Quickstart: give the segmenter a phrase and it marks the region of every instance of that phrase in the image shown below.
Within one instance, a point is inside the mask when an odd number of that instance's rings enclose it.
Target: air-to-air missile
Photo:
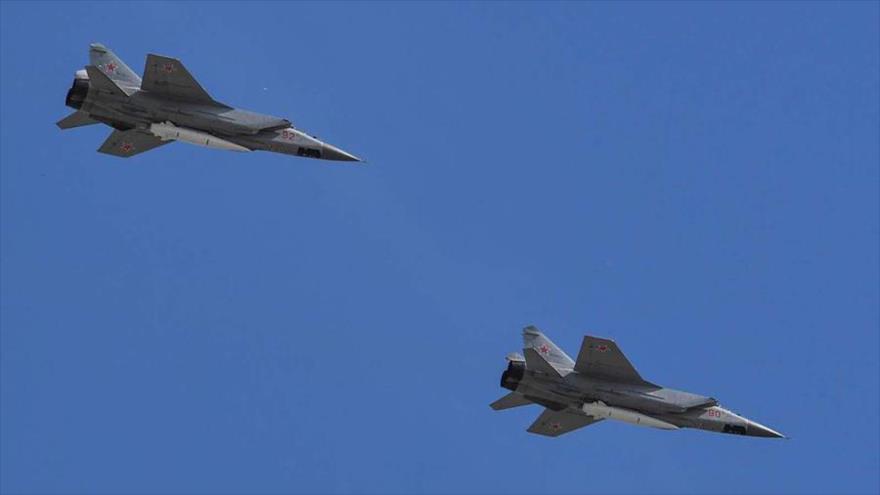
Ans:
[[[532,433],[553,437],[608,419],[616,420],[636,425],[671,430],[682,428],[693,428],[717,432],[758,437],[785,438],[782,434],[721,407],[716,399],[662,387],[643,379],[612,340],[589,336],[584,337],[577,360],[573,360],[535,327],[529,326],[523,330],[524,344],[523,355],[512,353],[507,356],[508,365],[501,378],[501,386],[512,391],[490,405],[493,409],[498,410],[533,404],[546,408],[527,430]]]
[[[102,123],[115,129],[97,151],[121,157],[130,157],[174,141],[179,141],[223,150],[242,151],[262,150],[325,160],[360,162],[358,158],[297,129],[286,119],[234,108],[213,99],[177,59],[151,54],[147,56],[142,79],[109,49],[96,43],[89,47],[90,64],[75,72],[75,78],[66,98],[66,105],[77,110],[56,124],[62,129]]]

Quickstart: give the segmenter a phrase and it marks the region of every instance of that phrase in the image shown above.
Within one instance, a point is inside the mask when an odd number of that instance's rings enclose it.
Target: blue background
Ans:
[[[878,491],[878,160],[879,56],[878,2],[749,4],[566,4],[2,3],[2,428],[0,486],[4,492],[721,493]],[[140,74],[146,52],[177,56],[221,102],[290,118],[297,126],[370,161],[364,167],[262,153],[244,155],[175,144],[126,160],[95,153],[109,129],[96,126],[60,132],[53,123],[68,113],[63,97],[93,40],[105,43]],[[693,432],[667,432],[608,422],[552,440],[524,432],[539,411],[535,406],[493,413],[505,353],[521,348],[520,328],[533,322],[573,355],[585,332],[614,338],[645,377],[668,386],[712,395],[734,410],[793,437],[789,442]]]

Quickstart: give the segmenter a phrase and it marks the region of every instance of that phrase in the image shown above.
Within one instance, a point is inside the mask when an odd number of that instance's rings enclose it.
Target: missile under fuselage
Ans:
[[[595,418],[613,419],[636,425],[656,428],[668,430],[676,430],[680,428],[672,424],[650,416],[628,409],[617,407],[607,405],[600,401],[586,403],[581,407],[584,413]]]
[[[175,140],[206,147],[227,150],[245,152],[251,150],[243,146],[236,144],[203,131],[177,126],[169,122],[162,123],[151,123],[149,129],[150,133],[158,137],[164,141]]]

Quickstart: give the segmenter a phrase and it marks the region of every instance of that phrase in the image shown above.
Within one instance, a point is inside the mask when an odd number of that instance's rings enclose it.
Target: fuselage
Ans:
[[[360,161],[355,157],[297,129],[286,119],[234,108],[219,102],[196,102],[170,98],[144,91],[137,87],[125,87],[126,94],[113,94],[93,88],[85,71],[77,71],[73,85],[67,94],[66,105],[86,113],[93,119],[120,130],[141,129],[165,140],[170,133],[157,134],[152,126],[156,124],[167,124],[183,129],[179,137],[173,139],[220,149],[236,149],[228,143],[241,147],[238,151],[262,150],[313,158],[343,161]]]
[[[626,383],[587,377],[573,370],[560,370],[561,378],[527,369],[525,361],[510,361],[501,381],[503,387],[522,395],[530,401],[555,410],[564,410],[606,419],[613,419],[639,425],[665,429],[694,428],[724,433],[769,437],[783,437],[779,433],[721,407],[715,399],[699,395],[658,386],[648,383]]]

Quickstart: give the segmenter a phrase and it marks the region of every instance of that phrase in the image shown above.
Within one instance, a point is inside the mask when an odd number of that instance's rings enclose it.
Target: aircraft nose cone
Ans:
[[[322,146],[322,158],[327,160],[342,161],[347,161],[362,162],[359,158],[340,149],[325,143]]]
[[[758,423],[750,421],[748,425],[747,431],[747,435],[752,436],[770,438],[786,438],[784,435]]]

